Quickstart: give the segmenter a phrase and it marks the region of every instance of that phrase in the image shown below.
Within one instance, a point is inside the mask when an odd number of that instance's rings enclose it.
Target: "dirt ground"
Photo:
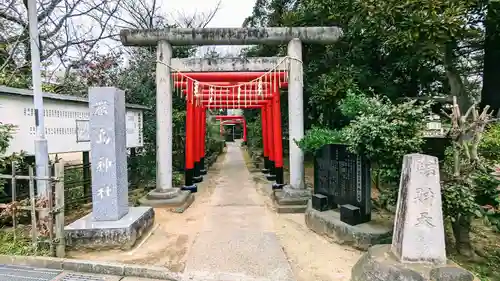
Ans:
[[[314,233],[305,225],[304,214],[275,214],[274,218],[275,232],[279,239],[296,277],[298,281],[325,281],[338,280],[346,281],[350,280],[352,266],[357,262],[362,252],[346,246],[339,245],[329,241],[325,238]],[[272,204],[271,199],[262,192],[266,199],[268,207]]]
[[[69,256],[73,258],[100,261],[118,262],[167,267],[174,272],[182,272],[185,267],[186,259],[203,223],[209,200],[214,188],[224,155],[221,155],[218,160],[211,168],[203,183],[199,187],[199,191],[193,204],[182,214],[171,213],[162,209],[155,209],[155,224],[151,232],[145,235],[131,251],[70,252]],[[359,251],[332,243],[309,230],[305,224],[303,214],[274,214],[274,230],[281,243],[298,281],[312,281],[349,280],[351,268],[361,255]],[[270,203],[270,198],[265,194],[260,192],[263,197]]]

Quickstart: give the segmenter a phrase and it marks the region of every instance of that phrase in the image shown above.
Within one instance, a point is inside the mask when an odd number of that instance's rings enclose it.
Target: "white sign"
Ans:
[[[440,117],[439,116],[434,114],[435,115],[431,115],[427,116],[426,130],[424,132],[424,137],[444,137],[445,135],[444,129],[443,129]]]
[[[50,98],[44,98],[45,132],[48,143],[49,154],[58,153],[90,151],[89,125],[89,112],[88,103],[77,99],[73,97],[68,97],[68,101],[63,98],[56,99]],[[0,92],[0,122],[6,124],[12,124],[18,126],[6,154],[23,151],[29,155],[34,155],[35,127],[35,111],[33,107],[33,96],[25,94],[7,94]],[[127,148],[143,146],[143,118],[142,109],[128,107],[126,113]],[[62,95],[50,95],[60,97]]]

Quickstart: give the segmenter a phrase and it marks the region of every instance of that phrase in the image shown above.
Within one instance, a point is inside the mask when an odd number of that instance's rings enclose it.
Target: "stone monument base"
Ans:
[[[304,213],[306,209],[308,200],[311,198],[309,190],[295,190],[289,186],[285,186],[280,189],[273,188],[273,192],[272,197],[277,213]]]
[[[154,223],[154,210],[150,207],[130,207],[128,213],[118,221],[94,221],[91,213],[77,220],[65,227],[65,233],[66,245],[75,249],[90,249],[94,250],[115,249],[127,250],[131,249],[144,233],[148,231]]]
[[[191,205],[194,200],[194,195],[188,190],[182,190],[178,188],[173,188],[165,192],[159,192],[155,190],[152,191],[145,196],[139,199],[139,203],[142,205],[147,206],[158,208],[169,208],[171,212],[182,213]]]
[[[392,228],[385,227],[371,222],[360,224],[353,226],[341,221],[339,212],[335,210],[320,211],[313,209],[311,201],[309,201],[305,213],[305,221],[307,226],[316,233],[332,239],[335,243],[348,245],[361,250],[367,250],[370,246],[378,244],[390,243],[392,236]]]
[[[473,281],[474,277],[470,272],[452,263],[445,265],[438,266],[412,263],[400,263],[395,256],[390,250],[391,245],[376,245],[369,248],[367,253],[364,254],[352,268],[351,281],[372,281],[387,280],[422,281],[432,280],[433,281]]]

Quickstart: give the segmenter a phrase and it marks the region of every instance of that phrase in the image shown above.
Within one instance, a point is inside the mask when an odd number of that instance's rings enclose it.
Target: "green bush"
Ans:
[[[13,137],[13,133],[15,132],[16,127],[11,124],[4,124],[0,122],[0,174],[11,174],[10,168],[13,161],[15,161],[20,165],[17,167],[21,167],[23,163],[23,159],[24,153],[17,154],[17,153],[10,155],[5,155],[6,152]],[[0,179],[0,192],[4,192],[5,179]]]
[[[370,97],[358,91],[349,91],[339,106],[342,115],[350,119],[349,124],[340,130],[334,130],[314,127],[308,131],[305,137],[296,143],[305,151],[312,152],[326,144],[341,143],[347,144],[352,152],[366,155],[372,164],[372,171],[377,181],[377,186],[381,187],[380,204],[393,206],[396,202],[402,159],[405,154],[420,152],[420,148],[423,143],[423,132],[426,122],[425,118],[430,109],[430,104],[413,101],[404,102],[399,104],[392,103],[388,98],[378,96]]]
[[[479,210],[474,212],[475,216],[483,217],[483,220],[486,224],[491,226],[493,230],[500,232],[500,123],[492,123],[487,126],[482,139],[479,145],[478,152],[482,160],[482,169],[477,169],[473,175],[473,182],[474,202],[476,203]]]
[[[319,149],[323,146],[327,144],[334,144],[343,143],[342,131],[332,130],[318,127],[314,127],[308,130],[304,138],[303,137],[300,141],[296,141],[297,145],[305,152],[313,153]]]
[[[263,147],[262,130],[261,120],[260,116],[257,116],[253,122],[248,122],[247,125],[247,146],[250,152],[262,151]]]
[[[491,123],[486,129],[485,133],[483,134],[483,138],[479,146],[479,152],[482,157],[491,161],[496,161],[494,162],[500,161],[500,123]]]

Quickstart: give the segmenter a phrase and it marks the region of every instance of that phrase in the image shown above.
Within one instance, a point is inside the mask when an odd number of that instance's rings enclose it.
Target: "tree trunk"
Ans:
[[[494,116],[497,116],[500,108],[500,79],[497,78],[500,77],[500,0],[491,0],[488,5],[486,20],[484,24],[485,26],[484,56],[483,75],[483,86],[481,94],[481,108],[489,104],[494,111]]]
[[[468,94],[466,90],[459,72],[456,66],[457,60],[455,50],[457,46],[456,42],[452,41],[445,45],[445,52],[444,63],[446,74],[450,88],[450,96],[454,96],[457,97],[458,103],[460,110],[464,112],[473,105],[472,99]]]
[[[452,223],[452,227],[455,240],[456,244],[455,244],[457,252],[462,255],[470,258],[474,256],[474,251],[470,240],[471,222],[471,217],[467,216],[459,215],[456,219],[456,221]]]

